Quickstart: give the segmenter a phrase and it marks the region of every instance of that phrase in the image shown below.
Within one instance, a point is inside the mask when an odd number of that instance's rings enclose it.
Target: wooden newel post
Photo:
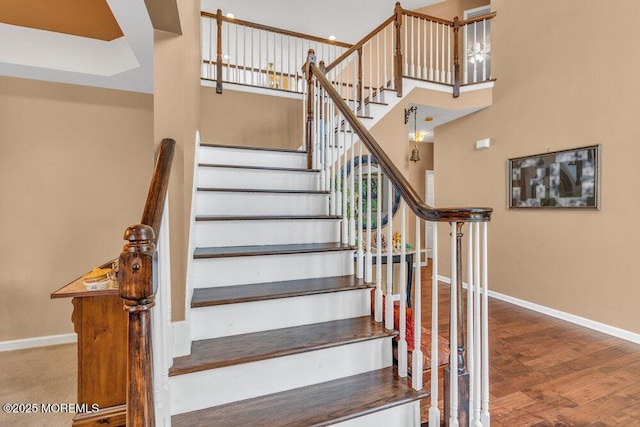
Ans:
[[[402,97],[403,92],[402,83],[402,77],[403,73],[402,66],[403,62],[402,53],[401,35],[402,17],[402,8],[400,2],[397,2],[394,9],[395,17],[394,25],[395,33],[395,46],[393,66],[395,71],[394,74],[395,79],[394,84],[398,97]]]
[[[126,400],[127,404],[126,425],[130,427],[151,427],[155,425],[152,389],[152,374],[153,370],[150,311],[155,304],[154,299],[155,292],[153,280],[153,260],[155,248],[155,233],[151,227],[143,224],[138,224],[128,227],[123,238],[127,241],[119,258],[119,269],[121,276],[119,294],[124,301],[124,310],[129,313],[127,371],[128,371]]]
[[[459,97],[460,93],[460,82],[461,80],[459,54],[459,31],[460,27],[459,18],[456,16],[453,21],[454,23],[453,27],[454,41],[453,55],[454,67],[454,78],[453,97],[455,98]]]
[[[310,65],[311,63],[315,64],[316,60],[315,51],[311,48],[308,52],[308,57],[305,66],[305,73],[307,81],[307,106],[306,104],[307,111],[306,134],[307,163],[308,169],[313,169],[313,152],[314,148],[313,143],[313,129],[314,113],[313,109],[314,101],[314,87],[312,79],[312,71]]]
[[[216,93],[222,94],[223,90],[222,81],[222,57],[223,59],[222,50],[222,12],[219,8],[216,15],[217,25],[217,47],[216,70]]]

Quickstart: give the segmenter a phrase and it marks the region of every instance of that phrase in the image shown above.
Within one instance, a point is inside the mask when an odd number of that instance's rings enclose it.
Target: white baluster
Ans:
[[[482,366],[482,407],[481,420],[483,426],[490,426],[489,399],[489,357],[488,334],[488,281],[487,238],[487,221],[482,224],[483,231],[482,236],[482,327],[482,358],[481,362]]]
[[[470,408],[473,408],[473,416],[472,418],[474,427],[479,427],[482,425],[481,420],[481,364],[480,354],[481,338],[480,332],[481,324],[480,314],[481,310],[480,301],[481,296],[480,281],[480,223],[474,223],[473,228],[474,238],[473,242],[474,246],[474,282],[475,286],[473,318],[473,333],[475,337],[474,346],[472,350],[472,357],[474,361],[474,371],[470,372],[473,385],[473,407],[470,403]]]
[[[227,76],[226,80],[230,82],[232,82],[230,72],[231,74],[230,49],[230,24],[228,23],[224,23],[223,21],[223,26],[226,27],[227,31],[226,43],[227,45],[226,53],[227,59],[227,63],[226,72]],[[223,64],[224,62],[224,52],[223,54]]]
[[[376,85],[378,93],[377,92],[378,101],[381,101],[381,91],[382,87],[380,83],[380,66],[381,62],[380,57],[380,33],[377,33],[375,37],[376,37],[376,69],[377,67],[376,76]]]
[[[383,295],[382,288],[382,211],[382,180],[381,169],[378,164],[377,173],[377,178],[376,183],[377,187],[376,192],[378,196],[377,203],[378,208],[376,214],[376,222],[377,226],[376,231],[376,282],[375,305],[375,310],[374,315],[376,322],[382,322],[382,299]]]
[[[387,289],[385,301],[386,308],[385,317],[385,325],[387,329],[394,329],[393,291],[393,228],[392,222],[393,218],[392,206],[393,204],[393,187],[390,179],[387,179],[387,219],[387,240],[386,244],[387,258],[387,276],[386,289]]]
[[[445,47],[446,31],[449,27],[446,25],[442,24],[442,47],[441,51],[442,61],[442,69],[441,80],[442,82],[446,82],[446,68],[445,63],[446,65],[445,59],[446,49]]]
[[[458,328],[457,321],[458,317],[457,302],[457,241],[456,239],[457,235],[456,224],[454,221],[451,225],[451,252],[450,257],[451,261],[450,310],[450,350],[451,348],[449,369],[450,373],[449,380],[450,389],[449,404],[449,426],[454,427],[458,427],[458,370]]]
[[[410,17],[411,27],[411,62],[410,75],[415,78],[415,71],[414,50],[415,41],[414,32],[414,17]]]
[[[357,110],[358,106],[358,63],[357,52],[352,55],[353,70],[352,81],[353,110],[354,114],[358,114]]]
[[[348,201],[347,197],[348,193],[347,189],[348,185],[347,158],[347,125],[344,116],[340,115],[339,126],[339,131],[343,137],[343,171],[344,171],[342,179],[342,205],[343,211],[342,215],[343,217],[342,222],[343,226],[342,233],[342,243],[347,244],[349,243],[349,223],[347,207],[348,207]],[[342,78],[342,72],[340,73],[340,78]]]
[[[404,61],[403,74],[405,75],[409,75],[409,59],[408,32],[408,24],[405,22],[403,26],[404,28],[404,46],[403,53]]]
[[[350,124],[349,126],[350,142],[351,164],[351,178],[349,181],[350,188],[349,201],[349,245],[354,246],[356,243],[356,239],[355,202],[355,183],[356,179],[355,160],[354,132]]]
[[[360,161],[360,166],[358,169],[358,187],[357,185],[358,197],[357,205],[358,211],[358,217],[356,235],[356,241],[358,246],[357,253],[357,278],[361,280],[364,276],[364,263],[363,240],[363,235],[362,231],[363,225],[363,216],[364,214],[363,209],[362,172],[365,165],[362,158],[362,141],[357,141],[356,143],[358,147],[358,154]]]
[[[406,284],[406,277],[407,273],[406,268],[406,210],[404,201],[402,201],[400,210],[401,220],[401,224],[400,231],[401,235],[400,248],[400,296],[399,331],[398,354],[398,372],[400,377],[406,377],[408,374],[408,347],[406,339],[406,328],[407,318],[406,303],[407,299]]]
[[[439,366],[438,356],[439,352],[438,339],[439,330],[438,323],[439,294],[438,289],[438,242],[437,223],[433,222],[432,225],[433,240],[432,245],[432,306],[431,332],[432,337],[431,344],[431,402],[429,410],[429,425],[440,426],[440,411],[438,405],[438,394],[439,390],[438,377],[438,364]]]
[[[169,426],[171,422],[168,370],[172,365],[173,357],[171,344],[172,340],[171,333],[171,280],[170,257],[168,195],[165,204],[159,233],[157,254],[158,260],[154,267],[157,271],[155,277],[157,289],[156,305],[152,310],[151,322],[152,330],[154,370],[153,395],[156,421],[159,426]]]
[[[421,218],[415,215],[415,254],[414,259],[415,263],[414,288],[414,296],[412,305],[414,313],[414,349],[412,355],[412,385],[415,390],[421,390],[423,387],[423,355],[421,349],[421,333],[416,333],[421,330],[421,241]]]
[[[474,265],[473,248],[474,240],[472,224],[469,222],[468,230],[467,259],[467,320],[466,328],[467,330],[467,340],[466,344],[467,354],[467,370],[469,374],[469,420],[472,421],[472,410],[474,403],[474,388],[473,379],[475,364],[473,356],[474,342],[474,331],[473,327],[474,311],[474,307],[475,283],[473,275],[474,271]]]
[[[368,155],[367,179],[366,200],[366,247],[365,270],[365,283],[371,283],[373,275],[372,266],[372,248],[371,241],[372,237],[371,220],[372,209],[371,202],[371,175],[372,157],[370,153]]]
[[[210,18],[208,19],[209,23],[209,61],[207,69],[207,77],[212,80],[218,78],[213,76],[213,71],[216,67],[213,67],[213,43],[216,43],[217,47],[217,29],[216,32],[216,38],[214,41],[213,28],[213,19]],[[217,51],[216,56],[217,58]]]
[[[368,81],[369,91],[369,100],[373,102],[373,48],[373,44],[371,40],[367,43],[369,50],[369,73],[367,81]]]
[[[423,20],[423,35],[424,39],[423,46],[424,51],[423,54],[423,68],[422,73],[423,79],[427,80],[429,79],[428,75],[427,54],[427,36],[426,38],[427,30],[427,26],[428,22],[427,20]]]
[[[486,32],[487,19],[482,20],[483,28],[483,57],[482,80],[485,81],[487,80],[487,68],[488,52],[488,48],[486,47],[490,46],[489,42],[487,39],[487,30]]]
[[[369,86],[369,101],[373,101],[373,90],[372,92],[373,86],[373,44],[370,39],[366,44],[366,45],[369,49],[369,75],[367,78],[367,86]]]
[[[435,81],[441,82],[440,77],[439,56],[440,45],[439,42],[439,36],[440,32],[439,28],[440,24],[436,22],[436,29],[435,34],[436,32],[435,47]]]
[[[422,20],[417,18],[417,50],[416,48],[417,58],[416,62],[417,64],[416,77],[419,78],[423,78],[422,73],[421,75],[422,69],[421,62],[421,36],[420,32],[421,24]]]
[[[287,88],[284,87],[284,44],[283,40],[285,36],[281,34],[280,37],[280,74],[279,89],[283,90]]]
[[[430,34],[429,39],[430,46],[429,53],[430,58],[429,61],[429,80],[434,80],[433,54],[434,53],[433,32],[433,21],[429,21]]]
[[[443,27],[446,29],[447,35],[448,44],[447,49],[448,60],[447,61],[447,83],[450,84],[452,83],[452,60],[451,39],[452,29],[448,26]]]
[[[238,25],[234,25],[235,29],[235,38],[234,42],[235,46],[235,51],[234,62],[235,68],[234,81],[235,83],[239,83],[239,70],[238,66],[239,66],[238,45]]]
[[[476,58],[480,55],[476,53],[476,47],[478,46],[477,37],[477,23],[472,23],[473,29],[473,47],[472,51],[474,56],[473,67],[473,78],[472,82],[475,83],[479,80],[477,80],[478,58]]]
[[[384,44],[383,48],[384,56],[383,54],[384,60],[383,58],[384,64],[383,62],[384,68],[384,78],[383,83],[384,87],[390,87],[392,86],[387,86],[388,79],[387,66],[387,32],[388,27],[385,27],[384,32]]]

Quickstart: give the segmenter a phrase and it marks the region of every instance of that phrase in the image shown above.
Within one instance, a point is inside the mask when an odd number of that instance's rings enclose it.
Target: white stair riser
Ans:
[[[171,394],[171,411],[173,415],[250,398],[306,386],[387,367],[391,365],[391,338],[377,339],[282,357],[176,376],[170,378]]]
[[[199,162],[205,164],[219,164],[249,166],[284,167],[291,168],[307,168],[307,157],[306,153],[285,152],[258,150],[201,146],[199,153]]]
[[[355,290],[252,302],[220,305],[218,306],[191,308],[191,335],[193,340],[200,340],[277,329],[370,315],[370,300],[371,290],[367,289]]]
[[[294,219],[290,220],[237,220],[214,221],[196,221],[196,247],[205,247],[261,245],[317,243],[335,242],[340,240],[339,228],[340,224],[339,220],[301,219]]]
[[[193,259],[193,288],[214,287],[288,280],[292,280],[353,274],[353,257],[352,252],[335,251],[337,252],[327,252],[281,255],[197,259]]]
[[[196,199],[196,215],[323,215],[328,213],[328,195],[322,194],[271,193],[237,192],[197,191]]]
[[[420,401],[416,401],[397,406],[392,408],[377,412],[332,425],[342,427],[420,427]]]
[[[197,172],[198,176],[198,186],[209,188],[231,188],[254,189],[297,190],[305,190],[310,191],[319,189],[319,173],[315,172],[302,172],[274,170],[244,169],[217,167],[200,167]]]

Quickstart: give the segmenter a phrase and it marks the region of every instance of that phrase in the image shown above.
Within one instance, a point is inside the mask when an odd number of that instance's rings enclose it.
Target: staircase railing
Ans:
[[[127,410],[126,423],[127,427],[150,426],[155,425],[154,395],[154,380],[158,378],[158,371],[168,371],[164,367],[167,363],[168,345],[165,335],[157,335],[158,329],[165,329],[158,322],[168,322],[170,318],[170,298],[162,298],[163,309],[154,310],[154,339],[158,340],[163,351],[154,354],[161,359],[154,362],[161,368],[154,370],[151,309],[156,305],[156,293],[158,289],[157,243],[167,248],[168,218],[164,214],[170,173],[175,147],[175,141],[171,139],[164,139],[159,148],[157,159],[140,224],[135,224],[126,229],[124,239],[127,241],[119,258],[119,293],[124,302],[124,308],[129,317],[127,359]],[[160,259],[167,261],[168,252],[164,251]],[[164,268],[169,265],[165,261]],[[159,388],[163,387],[162,380]]]
[[[360,115],[366,115],[364,105],[369,101],[381,101],[385,90],[395,91],[399,97],[403,95],[402,77],[432,82],[451,86],[454,98],[459,96],[461,85],[477,83],[490,80],[490,40],[489,21],[497,15],[493,13],[463,21],[457,19],[447,20],[403,9],[400,3],[396,3],[393,15],[364,37],[332,62],[325,61],[327,77],[338,84],[338,92],[347,100],[353,111],[358,111]],[[465,58],[465,74],[463,80],[460,57]],[[466,38],[462,43],[460,33],[461,27]],[[319,64],[325,58],[318,57]]]
[[[394,299],[398,300],[399,309],[398,370],[400,376],[407,376],[411,365],[413,388],[422,389],[423,356],[421,338],[421,281],[420,272],[422,245],[420,236],[424,221],[449,222],[451,230],[451,283],[449,340],[451,352],[445,391],[445,419],[452,425],[489,425],[487,285],[487,225],[493,209],[487,208],[434,208],[426,205],[415,190],[360,121],[348,103],[343,99],[345,86],[339,75],[327,76],[323,65],[317,66],[314,52],[310,50],[305,67],[307,82],[307,133],[310,143],[313,167],[321,170],[321,188],[330,192],[329,213],[342,215],[342,242],[357,245],[357,276],[375,284],[374,313],[376,321],[384,321],[387,328],[394,329]],[[431,337],[431,390],[430,425],[440,425],[440,412],[438,405],[438,291],[437,236],[434,232]],[[400,284],[406,281],[407,227],[412,222],[407,220],[406,205],[415,217],[413,246],[416,262],[415,294],[412,320],[407,315],[407,297],[405,287],[401,285],[398,299],[393,293],[393,256],[400,256]],[[394,196],[398,192],[401,198],[399,218],[394,219]],[[466,261],[466,267],[466,310],[463,303],[463,266]],[[384,290],[381,264],[384,255],[388,266]],[[466,260],[463,261],[462,239],[465,232],[468,236]],[[383,215],[387,216],[386,233],[386,249],[383,253]],[[413,342],[407,342],[407,324],[413,325]],[[373,258],[377,260],[374,276]],[[399,237],[393,232],[399,227]],[[410,364],[408,353],[412,347]]]
[[[332,61],[351,45],[346,43],[224,16],[219,8],[216,14],[201,11],[202,47],[202,64],[201,75],[202,79],[215,81],[217,93],[222,93],[223,82],[268,88],[300,93],[304,91],[304,78],[299,71],[309,49],[313,48],[323,60]]]

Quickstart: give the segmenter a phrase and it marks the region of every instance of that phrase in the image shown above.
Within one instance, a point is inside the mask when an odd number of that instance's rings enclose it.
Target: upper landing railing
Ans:
[[[302,93],[306,90],[301,69],[308,50],[313,49],[319,62],[324,61],[329,78],[341,82],[343,95],[352,101],[374,100],[383,89],[392,89],[402,96],[402,76],[451,86],[454,97],[459,96],[460,86],[491,80],[491,58],[490,23],[494,13],[467,20],[437,18],[404,9],[397,3],[393,14],[355,45],[226,17],[220,9],[214,14],[201,12],[202,44],[202,79],[215,81],[217,90],[220,94],[224,82]],[[356,97],[350,96],[356,90]]]
[[[309,49],[314,49],[324,61],[333,61],[352,45],[346,43],[246,21],[226,16],[219,9],[216,14],[201,12],[202,56],[201,78],[215,81],[218,94],[222,92],[223,82],[268,88],[299,93],[304,91],[304,78],[301,69]]]

